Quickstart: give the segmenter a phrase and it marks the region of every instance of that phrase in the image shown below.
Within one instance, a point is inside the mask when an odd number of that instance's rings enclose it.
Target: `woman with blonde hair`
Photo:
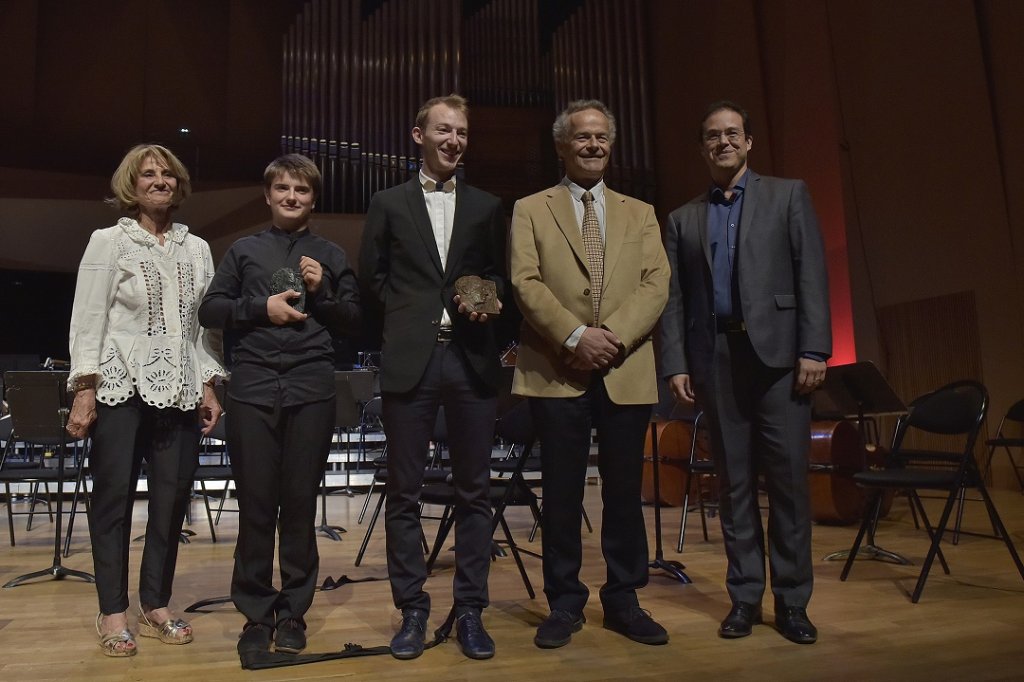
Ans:
[[[105,656],[135,656],[136,643],[128,622],[128,552],[135,489],[143,460],[147,462],[148,519],[139,579],[139,634],[173,645],[192,642],[192,628],[168,609],[181,529],[198,461],[199,433],[211,430],[223,412],[212,389],[215,378],[226,376],[207,332],[200,327],[196,311],[215,270],[208,244],[171,218],[174,211],[191,191],[189,175],[182,163],[166,147],[151,144],[134,146],[122,160],[111,181],[113,197],[107,201],[125,214],[114,226],[93,232],[80,265],[70,327],[71,372],[68,386],[75,396],[66,430],[77,438],[91,437],[90,466],[93,478],[89,523],[100,611],[96,619],[96,630]]]

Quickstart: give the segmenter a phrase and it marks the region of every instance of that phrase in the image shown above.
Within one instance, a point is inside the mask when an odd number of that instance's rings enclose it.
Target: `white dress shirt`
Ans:
[[[440,258],[442,269],[446,268],[448,250],[451,237],[456,206],[456,194],[455,187],[456,181],[454,176],[445,181],[441,192],[436,190],[437,183],[426,175],[421,168],[419,177],[429,218]],[[442,308],[440,327],[449,328],[453,325],[446,308]]]

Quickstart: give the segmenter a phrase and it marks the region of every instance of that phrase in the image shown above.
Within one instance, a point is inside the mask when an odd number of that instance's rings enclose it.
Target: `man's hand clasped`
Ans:
[[[569,366],[578,370],[602,370],[614,365],[618,359],[624,352],[622,343],[614,333],[606,329],[595,327],[587,327],[583,332],[573,354],[568,361]]]

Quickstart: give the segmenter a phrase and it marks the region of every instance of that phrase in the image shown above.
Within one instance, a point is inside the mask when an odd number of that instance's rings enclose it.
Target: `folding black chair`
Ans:
[[[865,535],[873,532],[878,520],[883,495],[886,490],[906,490],[912,508],[920,517],[928,533],[931,543],[911,598],[914,604],[919,600],[934,559],[938,557],[945,573],[950,572],[940,547],[954,508],[964,488],[970,487],[978,490],[998,535],[1004,542],[1020,574],[1024,579],[1024,566],[996,510],[975,462],[973,451],[987,411],[988,393],[983,385],[975,381],[966,380],[952,383],[916,399],[910,404],[910,412],[899,420],[894,434],[893,443],[885,468],[860,472],[854,475],[854,480],[871,491],[863,519],[840,578],[846,580]],[[904,440],[911,429],[927,433],[963,437],[963,448],[955,451],[922,450],[907,447]],[[937,524],[933,528],[926,514],[917,490],[941,491],[945,493],[945,504]]]
[[[381,396],[376,396],[363,405],[362,414],[360,421],[360,457],[365,461],[369,440],[367,436],[372,432],[383,434],[382,419],[382,400]],[[377,475],[386,468],[386,456],[387,446],[385,440],[380,447],[380,455],[372,460],[374,472],[356,523],[362,524],[369,505],[371,497],[380,480]]]
[[[445,462],[445,452],[447,448],[447,432],[443,407],[438,411],[433,432],[433,447],[430,451],[424,470],[424,485],[439,483],[444,483],[450,479],[450,470],[443,466]],[[373,480],[375,485],[381,485],[384,489],[381,493],[372,515],[355,561],[354,565],[359,567],[366,550],[377,521],[386,501],[386,488],[388,483],[387,460],[387,455],[386,451],[374,461],[375,469]],[[428,551],[426,539],[422,537],[424,552]]]
[[[12,506],[16,497],[12,493],[10,486],[12,482],[22,482],[13,475],[8,481],[5,471],[9,474],[16,469],[37,469],[40,465],[39,458],[32,455],[31,450],[27,450],[25,456],[17,461],[13,456],[4,460],[0,469],[0,480],[4,480],[5,490],[5,502],[8,509],[8,514],[11,546],[15,546],[15,540],[13,524],[13,515],[28,515],[26,530],[31,530],[36,504],[46,504],[50,522],[53,522],[53,511],[49,493],[49,481],[42,481],[45,498],[39,498],[39,481],[31,481],[29,490],[25,498],[29,506],[29,510],[25,512],[14,512]],[[5,415],[0,420],[0,439],[3,443],[2,456],[6,458],[8,454],[8,448],[15,448],[15,442],[12,438],[13,427],[11,415]]]
[[[8,515],[11,544],[14,545],[13,512],[10,507],[11,497],[10,484],[18,482],[36,483],[51,482],[55,484],[56,501],[53,564],[48,568],[20,576],[8,582],[4,587],[13,587],[29,580],[48,575],[58,580],[70,576],[93,582],[94,578],[88,573],[65,568],[61,564],[61,554],[63,507],[63,484],[73,476],[77,476],[86,458],[86,451],[71,450],[72,474],[65,476],[69,450],[67,446],[78,441],[66,431],[68,413],[67,372],[36,371],[32,372],[12,372],[5,373],[6,399],[10,407],[12,430],[0,460],[0,479],[4,482],[8,500]],[[44,455],[35,461],[35,466],[15,467],[8,464],[17,442],[43,448]],[[54,454],[49,458],[56,466],[46,466],[46,450]],[[32,447],[26,447],[26,452],[30,452]]]
[[[492,478],[489,493],[493,513],[492,520],[492,535],[500,526],[504,536],[503,542],[508,548],[514,559],[530,598],[535,598],[535,592],[520,555],[524,553],[539,556],[518,546],[503,514],[508,506],[529,506],[536,521],[540,516],[536,495],[523,476],[523,470],[530,457],[535,440],[535,436],[528,404],[524,401],[509,409],[496,423],[495,432],[496,436],[510,443],[510,455],[515,463],[508,478]],[[426,565],[430,573],[454,523],[455,490],[451,482],[426,485],[421,494],[421,500],[426,503],[445,506],[431,554]]]
[[[352,396],[357,406],[354,424],[352,413],[347,406],[337,410],[336,431],[340,441],[344,439],[346,456],[345,461],[345,487],[335,492],[351,497],[360,493],[351,487],[351,474],[353,470],[353,463],[351,455],[352,430],[358,428],[360,434],[359,447],[356,452],[356,462],[355,469],[358,470],[364,461],[364,442],[362,412],[364,406],[374,399],[374,388],[376,381],[376,372],[369,370],[335,371],[336,386],[343,381],[347,381]]]
[[[39,468],[42,464],[38,456],[33,454],[30,446],[26,446],[26,451],[22,459],[7,456],[15,449],[16,441],[12,438],[13,428],[13,420],[11,415],[5,415],[0,420],[0,441],[4,442],[0,463],[0,480],[3,480],[5,488],[5,502],[8,509],[10,540],[11,546],[15,546],[13,515],[28,515],[26,530],[31,530],[36,504],[46,504],[49,521],[53,522],[53,511],[48,480],[23,480],[31,485],[25,497],[30,509],[24,512],[13,512],[14,495],[11,489],[11,483],[24,482],[14,470],[34,470]],[[42,484],[45,497],[39,498],[39,485]]]
[[[1012,448],[1019,448],[1024,449],[1024,398],[1012,405],[1000,421],[995,437],[987,440],[986,444],[989,448],[986,467],[986,473],[991,471],[993,457],[996,451],[1001,448],[1006,452],[1022,493],[1024,495],[1024,478],[1020,475],[1024,464],[1018,464],[1013,455]],[[1012,424],[1013,432],[1008,431]]]
[[[346,476],[348,476],[348,461],[350,457],[350,446],[346,431],[359,425],[361,414],[359,405],[353,395],[353,390],[346,372],[335,372],[336,405],[335,420],[335,434],[345,438],[346,465]],[[340,533],[348,532],[343,527],[329,524],[326,515],[327,478],[326,467],[323,473],[321,492],[321,521],[316,530],[323,533],[331,539],[337,541],[341,540]]]
[[[706,477],[715,475],[714,463],[706,446],[701,440],[707,436],[706,431],[699,430],[706,427],[702,424],[703,412],[699,410],[694,417],[688,459],[684,466],[687,481],[682,504],[681,522],[677,546],[677,553],[682,553],[684,545],[691,498],[695,492],[701,520],[703,538],[706,543],[709,539],[707,521],[708,516],[704,494],[703,482]]]
[[[68,376],[68,372],[12,371],[5,373],[5,382],[11,414],[0,421],[0,438],[6,442],[0,461],[0,480],[4,483],[8,512],[10,544],[15,547],[13,516],[28,515],[27,530],[31,530],[36,504],[45,502],[50,522],[54,520],[50,483],[56,485],[58,479],[70,481],[76,476],[85,458],[85,452],[72,447],[72,470],[61,470],[58,449],[78,441],[58,427],[60,409],[65,409],[66,399],[62,393]],[[28,511],[16,512],[12,509],[13,498],[11,484],[28,483]],[[39,500],[39,486],[43,487],[45,500]]]
[[[206,513],[212,541],[217,542],[215,527],[219,522],[224,511],[237,512],[237,509],[225,509],[225,503],[230,494],[230,488],[233,477],[226,440],[226,422],[229,416],[225,412],[209,434],[203,438],[202,444],[203,456],[210,457],[212,447],[220,447],[219,462],[199,465],[194,476],[194,482],[198,484]],[[211,490],[206,486],[210,483],[222,484],[222,488],[213,491],[219,497],[215,516],[210,505]]]

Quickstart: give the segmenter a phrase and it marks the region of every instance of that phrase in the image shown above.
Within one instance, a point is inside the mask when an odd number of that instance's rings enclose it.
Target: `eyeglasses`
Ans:
[[[735,128],[730,128],[723,131],[713,130],[709,130],[704,133],[703,138],[704,144],[710,146],[718,143],[724,134],[728,142],[735,143],[744,137],[744,130]]]

